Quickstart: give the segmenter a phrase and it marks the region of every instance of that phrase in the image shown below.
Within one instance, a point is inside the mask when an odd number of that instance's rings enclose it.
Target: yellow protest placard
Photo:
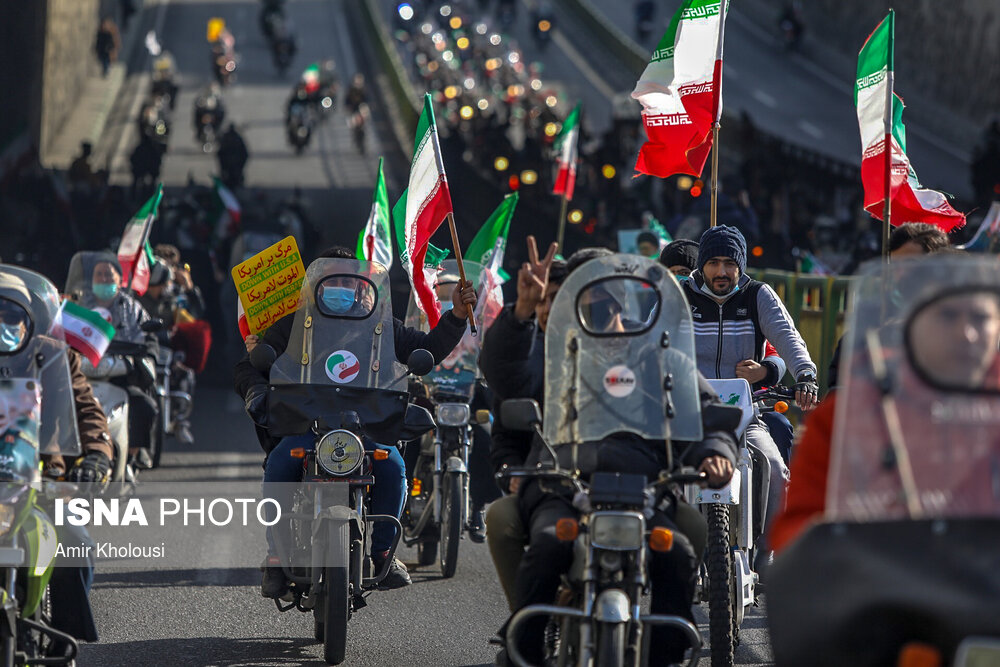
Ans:
[[[255,334],[265,330],[278,319],[298,309],[300,291],[305,275],[305,268],[294,237],[289,236],[234,267],[231,272],[246,318],[250,333]]]
[[[207,32],[206,36],[209,43],[217,41],[222,32],[225,27],[225,21],[221,18],[214,17],[208,20],[207,27]]]

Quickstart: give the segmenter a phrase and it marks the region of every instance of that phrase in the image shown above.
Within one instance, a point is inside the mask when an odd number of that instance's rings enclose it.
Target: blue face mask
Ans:
[[[679,282],[685,282],[689,280],[690,280],[691,276],[689,275],[675,275],[675,277],[678,281]]]
[[[116,296],[118,289],[118,285],[114,283],[95,283],[92,284],[92,290],[96,298],[101,301],[110,301]]]
[[[350,310],[355,301],[355,289],[346,287],[336,287],[328,286],[323,289],[321,298],[326,309],[335,314],[343,314]]]
[[[8,352],[15,350],[21,345],[23,337],[20,325],[11,325],[4,323],[0,323],[0,350]]]

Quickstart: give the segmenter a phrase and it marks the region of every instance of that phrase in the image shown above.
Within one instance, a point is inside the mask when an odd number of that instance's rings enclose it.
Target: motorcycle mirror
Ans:
[[[265,374],[269,372],[271,367],[277,359],[277,354],[275,350],[270,344],[260,343],[253,348],[249,354],[249,358],[252,366],[257,370]]]
[[[139,326],[143,332],[150,333],[158,332],[166,329],[166,325],[163,319],[157,318],[152,318],[144,322]]]
[[[490,423],[490,411],[485,409],[481,409],[476,411],[475,416],[475,422],[480,425]]]
[[[423,376],[428,374],[434,368],[434,360],[432,355],[427,349],[419,348],[411,352],[407,360],[408,373],[418,376]]]
[[[506,428],[517,431],[531,431],[542,424],[541,412],[538,403],[533,399],[521,399],[505,399],[501,404],[501,414],[503,423]]]

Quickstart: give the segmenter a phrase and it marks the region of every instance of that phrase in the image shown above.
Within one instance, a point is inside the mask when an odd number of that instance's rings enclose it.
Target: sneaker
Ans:
[[[180,422],[175,425],[174,433],[176,438],[181,444],[187,445],[191,445],[195,442],[189,425],[185,422]]]
[[[481,508],[474,508],[472,512],[468,528],[471,541],[475,543],[484,543],[486,539],[486,526],[484,518],[484,510]]]
[[[276,556],[268,556],[263,567],[263,572],[261,588],[261,593],[264,598],[279,598],[284,595],[288,590],[288,581],[281,566],[280,561]]]
[[[153,462],[148,448],[140,447],[133,458],[133,463],[137,468],[142,469],[149,470],[153,468]]]
[[[388,590],[400,588],[411,585],[411,580],[406,567],[399,559],[394,557],[389,567],[386,577],[380,582],[379,587],[382,590]],[[388,552],[381,554],[373,555],[374,568],[376,573],[380,572],[385,562]]]

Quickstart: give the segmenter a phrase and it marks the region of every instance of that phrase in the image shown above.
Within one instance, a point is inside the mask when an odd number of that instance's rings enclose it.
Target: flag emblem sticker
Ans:
[[[636,378],[634,373],[631,369],[624,365],[616,365],[608,369],[604,376],[603,381],[605,391],[613,397],[619,398],[628,396],[635,390],[636,384]]]
[[[349,383],[357,377],[361,368],[358,358],[352,352],[345,350],[338,350],[331,354],[326,361],[325,370],[329,378],[334,382],[340,384]]]

